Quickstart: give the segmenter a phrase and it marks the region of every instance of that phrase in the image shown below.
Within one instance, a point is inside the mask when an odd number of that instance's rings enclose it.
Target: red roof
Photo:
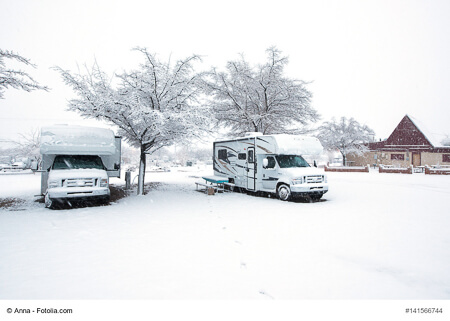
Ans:
[[[439,146],[434,146],[433,144],[417,126],[409,116],[405,115],[404,117],[397,126],[391,134],[387,140],[378,142],[369,143],[369,149],[374,150],[385,149],[434,149]],[[439,149],[448,149],[445,147],[440,147]]]
[[[392,145],[399,146],[397,145],[406,146],[413,146],[417,145],[424,146],[433,147],[431,143],[409,117],[410,116],[406,115],[397,126],[387,140],[386,139],[385,145]]]

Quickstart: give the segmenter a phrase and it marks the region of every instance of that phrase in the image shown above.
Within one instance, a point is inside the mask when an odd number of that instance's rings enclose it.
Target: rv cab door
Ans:
[[[255,175],[256,161],[255,153],[255,149],[254,147],[250,147],[247,151],[247,170],[246,168],[247,176],[247,190],[255,190],[255,179],[256,179]]]
[[[120,179],[121,163],[121,137],[117,136],[115,138],[115,154],[106,156],[102,156],[102,160],[107,170],[107,173],[109,177],[119,177]]]

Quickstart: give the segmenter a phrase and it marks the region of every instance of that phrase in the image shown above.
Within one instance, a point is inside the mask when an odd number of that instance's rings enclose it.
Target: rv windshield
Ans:
[[[304,167],[310,167],[309,165],[301,156],[297,155],[277,155],[276,158],[280,168],[285,168]]]
[[[100,157],[95,155],[59,155],[56,156],[53,164],[52,169],[105,169],[105,168]]]

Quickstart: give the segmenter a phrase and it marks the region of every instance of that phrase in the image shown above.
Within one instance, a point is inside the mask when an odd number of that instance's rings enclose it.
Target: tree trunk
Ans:
[[[144,193],[144,182],[145,176],[146,158],[145,149],[143,145],[141,145],[140,154],[140,164],[139,169],[138,186],[137,195],[143,195]]]
[[[343,157],[343,166],[347,166],[346,161],[346,154],[342,153],[341,153]]]

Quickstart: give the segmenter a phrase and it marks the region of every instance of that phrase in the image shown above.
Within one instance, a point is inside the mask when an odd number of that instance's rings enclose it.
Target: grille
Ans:
[[[96,184],[96,179],[92,178],[81,178],[77,179],[66,179],[64,183],[63,181],[63,186],[72,187],[94,187]]]
[[[306,183],[322,183],[324,179],[325,178],[321,175],[310,175],[312,176],[308,176],[304,177],[306,178]]]

